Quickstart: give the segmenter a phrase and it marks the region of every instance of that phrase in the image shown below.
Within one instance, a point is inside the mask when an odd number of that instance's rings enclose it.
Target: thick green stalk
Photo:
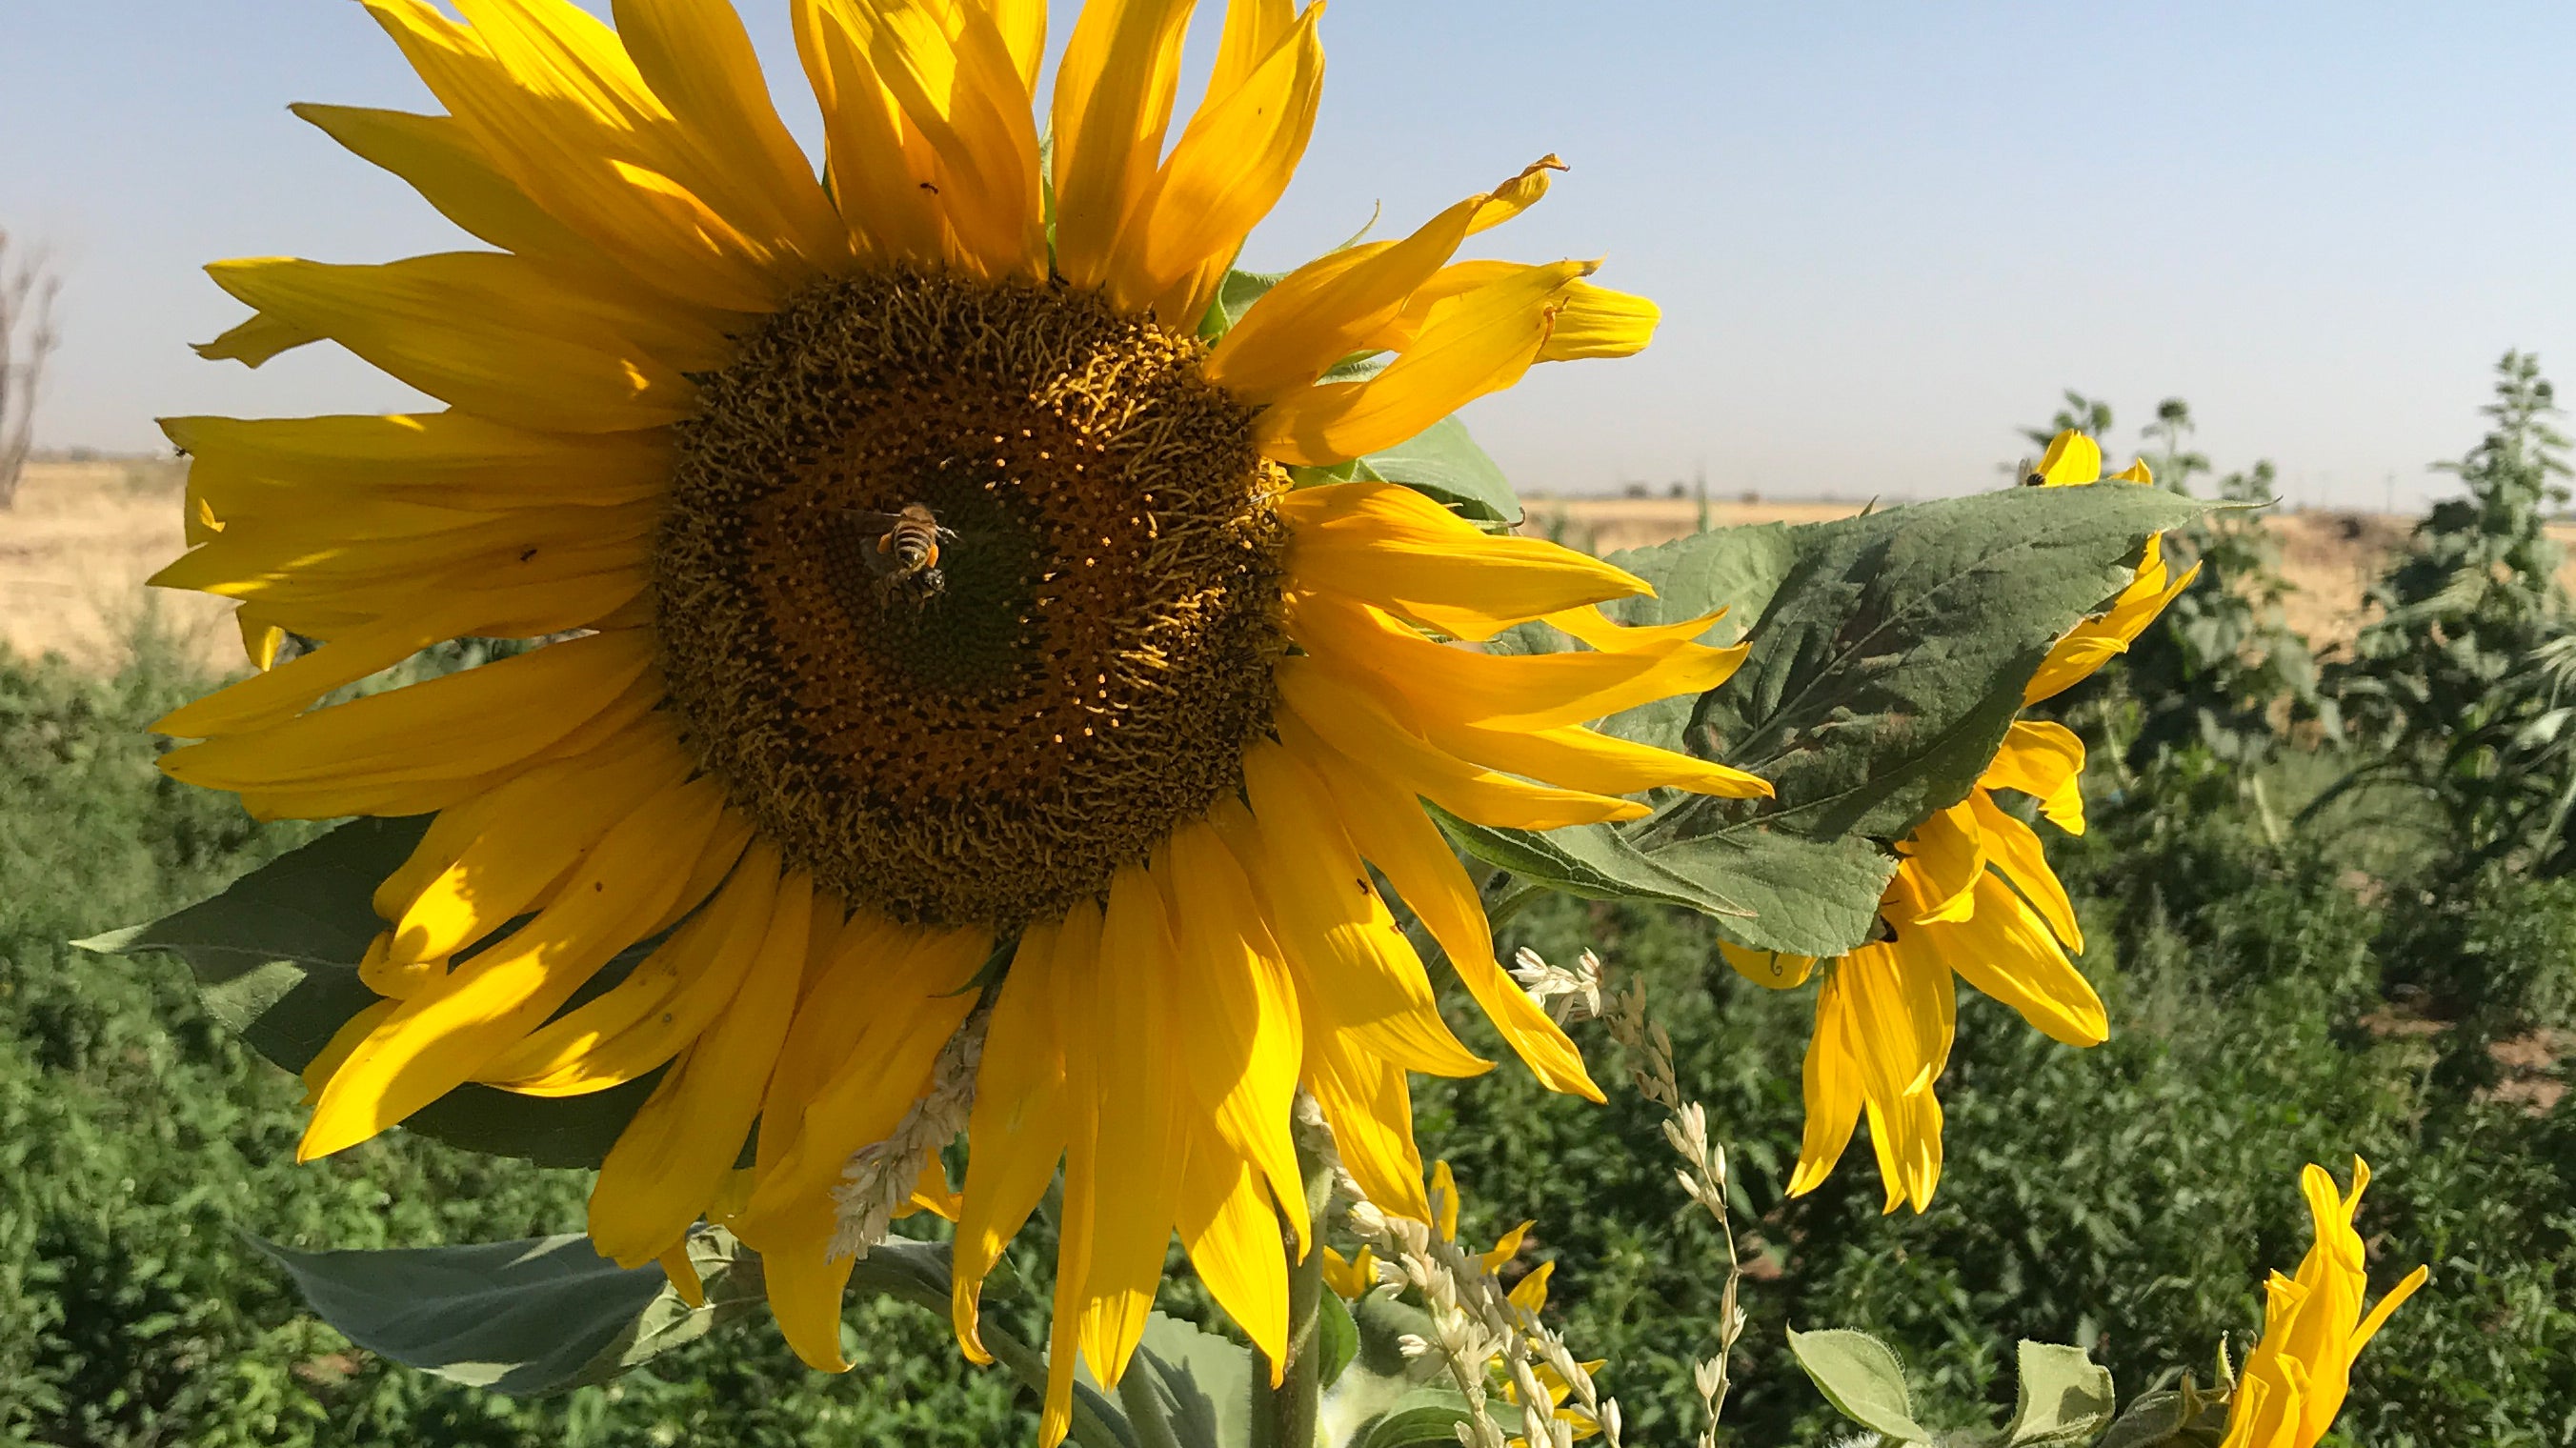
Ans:
[[[1256,1370],[1254,1387],[1253,1448],[1315,1448],[1321,1391],[1322,1355],[1319,1328],[1319,1308],[1323,1289],[1320,1233],[1331,1195],[1331,1173],[1326,1163],[1300,1143],[1298,1149],[1308,1208],[1317,1241],[1302,1261],[1290,1260],[1287,1356],[1278,1388],[1270,1387],[1267,1372]],[[1283,1233],[1283,1251],[1294,1252],[1294,1237]]]

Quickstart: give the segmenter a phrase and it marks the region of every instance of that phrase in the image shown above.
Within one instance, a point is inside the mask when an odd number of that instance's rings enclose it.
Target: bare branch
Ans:
[[[13,507],[24,463],[33,443],[32,417],[45,364],[59,342],[53,314],[61,283],[44,252],[21,249],[14,266],[10,258],[10,234],[0,229],[0,511]]]

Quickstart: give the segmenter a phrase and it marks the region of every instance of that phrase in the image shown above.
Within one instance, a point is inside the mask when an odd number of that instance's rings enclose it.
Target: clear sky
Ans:
[[[2492,361],[2508,346],[2535,349],[2564,382],[2576,380],[2576,9],[2555,4],[1736,4],[1657,0],[1334,0],[1324,114],[1296,185],[1247,252],[1247,265],[1283,267],[1350,236],[1382,205],[1386,227],[1402,227],[1554,150],[1574,165],[1542,208],[1481,240],[1523,259],[1607,255],[1600,281],[1657,297],[1666,322],[1642,358],[1549,367],[1468,419],[1525,489],[1592,490],[1706,474],[1720,493],[1925,495],[1986,486],[2067,385],[2113,401],[2124,447],[2160,397],[2187,396],[2222,468],[2272,456],[2297,503],[2378,506],[2444,488],[2424,467],[2472,443]],[[66,275],[62,349],[39,416],[41,445],[149,449],[155,414],[393,409],[418,402],[332,347],[307,348],[252,372],[187,352],[242,315],[196,268],[214,257],[291,253],[338,261],[382,260],[461,244],[434,212],[285,112],[298,99],[433,109],[363,9],[342,0],[0,0],[0,226],[51,245]],[[793,127],[815,132],[777,0],[742,0]]]

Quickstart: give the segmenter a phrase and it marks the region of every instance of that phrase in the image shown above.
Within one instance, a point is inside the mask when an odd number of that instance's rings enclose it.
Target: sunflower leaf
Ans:
[[[2111,1423],[2116,1406],[2112,1375],[2078,1347],[2022,1340],[2017,1353],[2018,1404],[2006,1438],[2009,1448],[2030,1448],[2091,1440]]]
[[[1786,1333],[1793,1355],[1815,1386],[1844,1417],[1900,1443],[1932,1443],[1934,1435],[1912,1418],[1913,1406],[1901,1362],[1885,1344],[1865,1333],[1848,1329],[1830,1329],[1804,1333],[1791,1329]]]
[[[579,1234],[460,1246],[364,1251],[300,1252],[253,1238],[254,1245],[286,1270],[313,1311],[362,1348],[444,1378],[517,1396],[543,1395],[603,1382],[762,1306],[764,1294],[757,1258],[719,1228],[692,1238],[690,1252],[704,1286],[705,1304],[691,1308],[658,1265],[626,1269],[601,1256]]]
[[[1911,505],[1828,523],[1728,528],[1610,557],[1657,588],[1656,595],[1603,606],[1620,623],[1673,623],[1727,609],[1705,642],[1749,641],[1748,660],[1733,679],[1696,699],[1663,700],[1600,722],[1606,733],[1699,755],[1764,776],[1778,793],[1771,801],[1733,801],[1667,793],[1649,820],[1549,832],[1456,831],[1463,847],[1496,866],[1569,893],[1678,902],[1712,915],[1719,933],[1745,946],[1804,955],[1836,955],[1866,939],[1894,862],[1882,847],[1965,795],[1992,759],[2051,643],[2126,584],[2144,538],[2186,519],[2197,505],[2159,489],[2119,485],[2004,492]],[[1552,630],[1527,625],[1494,641],[1496,651],[1539,652],[1572,646]],[[1749,914],[1710,909],[1698,896],[1729,900]]]
[[[254,870],[219,893],[162,919],[78,942],[83,949],[130,956],[165,950],[186,961],[207,1010],[270,1061],[291,1072],[301,1072],[349,1019],[380,1000],[357,974],[368,946],[384,925],[372,908],[373,891],[409,854],[428,824],[426,817],[354,820]],[[595,1167],[658,1082],[658,1072],[605,1091],[574,1097],[529,1097],[474,1084],[459,1087],[406,1119],[405,1128],[466,1149],[560,1167]],[[649,951],[650,942],[621,953],[592,984],[595,991],[621,976]]]
[[[1474,439],[1454,413],[1406,441],[1361,459],[1360,477],[1396,483],[1427,495],[1471,521],[1517,527],[1524,511],[1515,491],[1499,466]]]
[[[1246,1448],[1252,1442],[1256,1364],[1251,1350],[1187,1322],[1156,1312],[1150,1314],[1133,1363],[1117,1388],[1118,1399],[1143,1448]]]

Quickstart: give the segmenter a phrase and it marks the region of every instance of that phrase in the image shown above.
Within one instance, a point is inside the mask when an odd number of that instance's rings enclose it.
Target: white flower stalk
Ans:
[[[831,1257],[862,1259],[887,1236],[894,1216],[911,1197],[926,1156],[950,1143],[967,1127],[989,1011],[979,1009],[953,1035],[934,1064],[930,1085],[886,1138],[852,1154],[833,1193],[839,1220],[830,1251]]]

